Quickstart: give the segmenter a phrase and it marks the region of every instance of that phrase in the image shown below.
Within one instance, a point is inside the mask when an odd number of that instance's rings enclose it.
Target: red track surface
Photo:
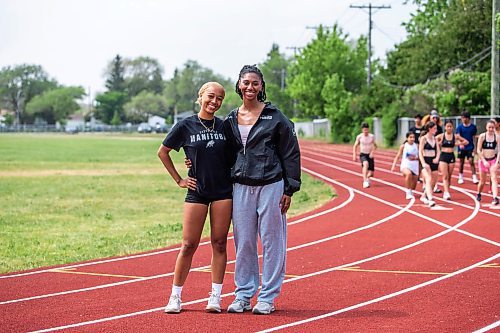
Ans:
[[[498,331],[500,323],[499,267],[500,211],[490,206],[491,196],[485,195],[481,206],[473,200],[475,186],[469,181],[461,187],[453,187],[453,202],[438,200],[438,209],[429,209],[418,201],[405,201],[401,175],[389,171],[394,155],[393,151],[379,151],[376,155],[376,173],[370,189],[362,190],[359,163],[351,160],[351,147],[309,142],[301,142],[303,170],[334,186],[338,197],[321,208],[290,220],[287,265],[287,274],[282,293],[276,302],[277,311],[269,316],[257,316],[250,314],[208,314],[204,312],[211,277],[206,270],[210,262],[210,246],[200,245],[193,262],[193,268],[183,292],[184,311],[178,315],[166,315],[162,310],[169,295],[177,249],[172,248],[129,257],[49,268],[0,276],[0,327],[3,332],[38,331],[115,332],[166,332],[187,331],[200,332],[225,331],[348,332],[382,331],[387,332],[447,332]],[[223,308],[227,307],[233,299],[234,248],[231,237],[229,244],[229,260],[224,288]]]

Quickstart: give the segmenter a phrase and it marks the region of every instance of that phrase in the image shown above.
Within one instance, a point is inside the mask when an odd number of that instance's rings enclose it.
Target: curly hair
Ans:
[[[235,86],[235,90],[238,95],[243,99],[243,95],[239,87],[239,83],[241,78],[246,74],[250,73],[254,73],[258,75],[262,83],[262,90],[258,92],[257,98],[259,102],[264,102],[267,98],[265,90],[265,83],[263,75],[259,68],[255,65],[245,65],[240,71],[237,82],[236,82]]]

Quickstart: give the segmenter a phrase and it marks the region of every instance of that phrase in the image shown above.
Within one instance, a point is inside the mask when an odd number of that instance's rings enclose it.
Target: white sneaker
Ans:
[[[246,301],[239,299],[235,299],[232,304],[230,304],[227,310],[228,313],[243,313],[244,311],[248,311],[252,309],[250,303]]]
[[[436,204],[432,199],[430,200],[428,200],[428,205],[430,208],[435,206]]]
[[[428,204],[429,202],[429,201],[425,195],[423,195],[420,197],[420,201],[424,203],[424,204]]]
[[[220,294],[217,294],[211,291],[207,306],[206,307],[206,311],[212,313],[220,313],[221,311],[221,305],[220,307],[221,299]]]
[[[254,307],[252,311],[254,315],[255,314],[268,315],[275,311],[275,308],[273,304],[261,301],[258,301],[258,302]]]
[[[476,175],[474,174],[472,178],[474,180],[472,180],[474,184],[478,184],[479,182],[479,181]]]
[[[463,184],[464,182],[463,176],[459,175],[458,182],[458,184]]]
[[[451,198],[451,196],[449,192],[444,192],[443,197],[444,200],[450,200]]]
[[[369,181],[365,180],[367,181],[363,181],[363,188],[369,188],[370,186]]]
[[[171,295],[167,306],[165,308],[165,313],[180,313],[182,308],[181,303],[181,298],[177,295]]]
[[[414,198],[413,194],[411,190],[408,190],[406,193],[406,199],[409,200],[410,200]]]

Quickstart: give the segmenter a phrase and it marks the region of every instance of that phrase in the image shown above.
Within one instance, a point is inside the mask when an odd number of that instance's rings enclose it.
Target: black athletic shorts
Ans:
[[[433,162],[434,157],[424,157],[425,163],[428,164],[429,164],[431,171],[437,171],[438,169],[438,164],[434,163]]]
[[[200,195],[196,192],[191,190],[188,190],[188,191],[185,198],[185,202],[190,203],[194,203],[203,204],[208,206],[211,203],[215,201],[223,200],[232,199],[232,193],[227,194],[217,198],[208,198]]]
[[[363,167],[363,162],[366,161],[368,162],[368,170],[370,171],[374,171],[374,167],[375,163],[374,164],[374,159],[369,157],[369,154],[361,153],[360,154],[360,158],[361,164]]]
[[[473,159],[473,150],[459,150],[458,153],[458,158],[461,159]]]
[[[439,160],[440,162],[444,162],[448,164],[453,163],[455,163],[455,157],[454,153],[445,152],[441,152]]]

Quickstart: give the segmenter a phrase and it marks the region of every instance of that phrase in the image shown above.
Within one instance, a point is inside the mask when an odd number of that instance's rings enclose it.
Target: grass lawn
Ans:
[[[180,242],[182,226],[182,210],[185,190],[179,189],[164,168],[155,154],[164,136],[157,135],[104,135],[82,134],[77,135],[19,134],[1,134],[0,139],[0,273],[117,255],[123,255],[160,248]],[[315,208],[334,197],[332,188],[303,173],[303,189],[295,195],[289,217]],[[184,153],[173,153],[173,158],[179,171],[186,173],[183,163]],[[203,235],[209,235],[208,222]]]

